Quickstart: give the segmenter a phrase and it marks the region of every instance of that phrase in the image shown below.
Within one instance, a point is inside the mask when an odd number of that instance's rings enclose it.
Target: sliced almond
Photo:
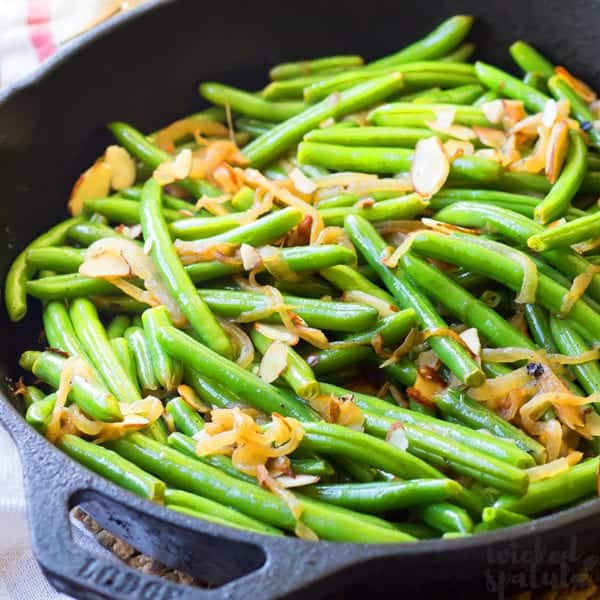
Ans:
[[[471,142],[451,139],[444,143],[444,148],[448,157],[451,162],[457,158],[462,156],[473,155],[474,151],[474,146]]]
[[[503,100],[504,114],[503,123],[506,128],[510,128],[516,123],[527,117],[527,112],[526,112],[522,101],[516,100]]]
[[[474,156],[484,158],[495,161],[501,163],[503,159],[502,153],[495,149],[488,148],[484,149],[480,149],[474,152]]]
[[[588,104],[593,102],[597,99],[597,95],[593,89],[584,82],[573,75],[565,68],[561,66],[557,66],[555,69],[556,74],[562,79]]]
[[[136,164],[134,160],[126,150],[120,146],[116,145],[111,145],[106,149],[104,157],[104,162],[108,164],[112,169],[111,187],[118,191],[131,186],[135,183],[136,175]]]
[[[505,109],[503,100],[498,99],[488,102],[481,105],[481,109],[488,121],[493,124],[501,124],[505,115]]]
[[[397,422],[392,424],[386,435],[386,441],[396,447],[402,450],[408,450],[409,443],[404,426],[401,422]]]
[[[438,121],[426,121],[426,126],[434,132],[441,133],[460,140],[468,141],[477,137],[473,129],[465,126],[455,124],[446,126]]]
[[[185,179],[191,172],[193,156],[191,150],[186,148],[182,151],[172,160],[166,161],[160,164],[154,172],[153,177],[156,181],[162,185],[166,185],[175,181]]]
[[[545,166],[545,173],[547,178],[550,183],[555,183],[560,173],[565,161],[569,146],[569,128],[565,120],[556,123],[551,130],[549,141],[546,151]]]
[[[69,210],[73,216],[79,216],[83,211],[84,201],[88,199],[101,198],[108,196],[110,192],[111,180],[113,174],[112,169],[109,165],[103,162],[97,162],[82,174],[74,185],[68,203]]]
[[[456,110],[451,108],[447,109],[442,109],[434,112],[436,119],[435,121],[440,128],[447,128],[453,125],[456,115]]]
[[[505,132],[497,129],[477,126],[473,126],[473,130],[482,144],[488,147],[499,149],[506,143],[507,139]]]
[[[527,116],[515,123],[509,128],[509,133],[516,133],[518,132],[533,137],[537,136],[537,131],[542,122],[542,113],[538,113],[530,116]]]
[[[306,474],[297,474],[299,475],[291,476],[283,475],[276,478],[278,483],[279,483],[285,488],[292,488],[301,487],[314,484],[319,482],[320,478],[318,476]]]
[[[279,341],[289,346],[295,346],[299,341],[299,337],[296,333],[290,332],[284,325],[272,325],[258,322],[254,324],[254,327],[259,333],[273,341]]]
[[[265,382],[270,383],[274,381],[284,372],[287,367],[288,346],[280,341],[274,341],[268,348],[264,354],[259,369],[259,377]]]
[[[438,192],[444,185],[448,177],[450,169],[450,164],[443,145],[438,137],[432,137],[419,140],[416,146],[413,158],[410,172],[413,186],[417,193],[425,197],[429,197]]]
[[[240,255],[242,260],[242,264],[245,271],[250,271],[260,265],[262,261],[261,255],[259,253],[254,247],[248,244],[242,244],[240,248]]]
[[[317,188],[316,184],[310,179],[298,168],[294,168],[290,173],[289,177],[297,191],[303,194],[311,195]]]
[[[595,119],[600,118],[600,100],[597,100],[593,102],[589,105],[590,112],[591,111]]]

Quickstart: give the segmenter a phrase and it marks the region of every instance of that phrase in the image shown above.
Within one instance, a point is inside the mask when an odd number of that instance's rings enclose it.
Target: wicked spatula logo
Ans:
[[[600,555],[591,554],[581,555],[577,549],[577,538],[573,535],[561,549],[547,547],[536,537],[533,547],[523,549],[515,546],[499,549],[490,547],[487,552],[488,566],[485,573],[487,590],[502,600],[519,592],[527,590],[554,589],[569,587],[578,587],[584,584],[588,577],[588,573],[600,564]]]

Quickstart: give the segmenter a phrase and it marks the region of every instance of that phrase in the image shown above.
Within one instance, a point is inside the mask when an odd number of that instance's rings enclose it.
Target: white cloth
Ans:
[[[54,53],[60,45],[118,12],[142,4],[143,0],[0,0],[0,88],[10,85],[31,72]],[[31,552],[21,477],[21,469],[18,455],[10,437],[0,425],[0,600],[68,600],[66,596],[53,590],[43,575]],[[80,528],[76,532],[90,547],[94,540]]]

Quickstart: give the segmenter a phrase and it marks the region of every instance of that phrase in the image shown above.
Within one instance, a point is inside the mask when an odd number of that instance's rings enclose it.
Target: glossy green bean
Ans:
[[[377,68],[426,60],[442,57],[457,47],[470,32],[473,22],[473,17],[469,15],[457,15],[444,21],[428,34],[416,42],[391,55],[369,63],[368,68]]]
[[[308,142],[301,142],[298,147],[298,158],[300,162],[320,165],[330,169],[342,171],[353,171],[380,174],[394,174],[410,170],[414,152],[410,149],[389,147],[356,147]],[[477,182],[492,182],[497,180],[501,173],[501,166],[496,161],[476,156],[464,156],[454,160],[450,170],[450,177]]]
[[[513,441],[518,447],[532,455],[538,464],[545,462],[546,450],[541,444],[527,435],[521,430],[508,422],[483,405],[471,399],[467,396],[455,390],[448,390],[435,396],[434,400],[439,410],[447,417],[452,417],[474,429],[485,429],[501,438]]]
[[[103,215],[110,221],[126,225],[140,224],[140,203],[134,200],[121,199],[115,198],[102,198],[100,199],[87,199],[84,203],[84,209],[87,214],[96,213]],[[183,215],[170,209],[162,208],[162,215],[167,222],[176,221],[183,218]]]
[[[449,479],[418,479],[409,481],[378,482],[354,484],[336,484],[307,486],[302,490],[304,494],[327,503],[340,506],[361,512],[372,513],[380,513],[393,510],[451,500],[460,494],[461,488],[460,484]]]
[[[590,215],[584,216],[564,224],[559,224],[551,228],[531,236],[527,242],[528,246],[534,250],[540,252],[557,248],[567,248],[573,244],[595,238],[600,236],[600,213],[595,213]]]
[[[68,398],[79,406],[89,417],[106,422],[113,422],[122,420],[122,416],[117,399],[105,388],[103,384],[95,380],[85,378],[78,374],[73,374],[72,385]],[[37,378],[58,389],[61,375],[66,359],[52,352],[44,352],[28,351],[22,355],[19,363],[21,367],[33,373]]]
[[[125,315],[116,315],[111,321],[108,325],[106,329],[107,335],[110,339],[123,336],[126,330],[131,324],[131,320],[129,316]]]
[[[161,213],[161,188],[155,180],[149,180],[144,186],[143,196],[140,208],[141,222],[145,240],[152,239],[151,255],[169,290],[181,310],[188,320],[193,330],[208,347],[225,356],[231,356],[232,352],[231,342],[207,306],[197,293],[190,278],[180,261],[175,249],[172,245],[167,226]]]
[[[426,128],[412,127],[384,127],[366,126],[348,130],[334,128],[314,129],[304,136],[304,141],[311,142],[347,146],[390,147],[413,148],[420,139],[431,137],[432,131]],[[449,136],[438,133],[438,137],[443,141],[448,140]]]
[[[231,230],[240,226],[241,217],[239,213],[235,213],[221,216],[201,217],[194,217],[180,220],[170,223],[169,227],[169,231],[172,237],[177,239],[190,240],[208,238]]]
[[[162,348],[157,339],[158,331],[164,327],[172,326],[167,309],[163,306],[157,306],[146,310],[142,314],[142,321],[147,347],[150,353],[150,357],[155,377],[160,386],[169,391],[175,390],[180,383],[183,374],[181,364],[171,358]]]
[[[362,57],[357,55],[335,55],[313,59],[278,64],[269,70],[269,75],[272,80],[284,80],[335,69],[356,67],[362,65],[364,61]]]
[[[525,304],[524,309],[524,313],[530,334],[537,345],[549,353],[557,353],[558,351],[550,329],[549,316],[547,312],[543,308],[536,304]]]
[[[560,352],[568,356],[578,356],[592,349],[586,343],[581,336],[562,319],[550,314],[550,326],[553,338]],[[600,392],[600,364],[598,360],[589,360],[591,361],[570,365],[570,369],[572,370],[581,386],[588,395]]]
[[[522,524],[531,521],[528,517],[505,509],[492,507],[491,506],[485,508],[482,514],[482,522],[487,525],[492,529],[494,529]]]
[[[413,101],[415,104],[434,103],[445,103],[459,105],[470,105],[484,93],[485,89],[480,84],[467,84],[469,85],[460,86],[423,95]]]
[[[521,100],[529,111],[534,112],[542,112],[546,103],[550,98],[545,94],[525,84],[502,70],[485,63],[479,61],[475,63],[475,71],[480,81],[486,86],[503,96],[517,100]]]
[[[26,411],[25,418],[26,422],[43,435],[46,433],[47,427],[51,420],[56,400],[56,393],[52,393],[40,400],[31,404]]]
[[[509,50],[512,57],[524,73],[535,72],[542,74],[547,79],[554,75],[554,65],[543,56],[534,48],[525,42],[520,40],[515,42],[510,46]]]
[[[126,338],[122,337],[114,337],[110,339],[110,344],[119,362],[127,374],[129,379],[134,386],[139,397],[141,397],[141,391],[138,385],[137,371],[134,357],[132,351]]]
[[[342,92],[334,101],[326,99],[270,130],[244,147],[243,152],[255,167],[259,168],[267,164],[301,140],[304,134],[318,126],[324,120],[332,117],[337,118],[362,109],[371,105],[383,99],[402,88],[402,77],[396,74],[391,74],[365,82]]]
[[[197,342],[186,334],[172,327],[165,327],[158,332],[158,338],[165,351],[184,365],[204,375],[229,388],[235,393],[241,396],[244,400],[268,414],[276,412],[302,419],[311,419],[315,417],[311,409],[298,401],[294,402],[283,396],[272,386],[266,383],[255,375]]]
[[[50,270],[59,273],[69,273],[76,272],[84,260],[85,250],[66,246],[62,247],[58,247],[34,248],[27,253],[27,263],[32,266],[35,270]]]
[[[221,502],[247,515],[279,528],[294,531],[296,520],[283,500],[253,484],[238,480],[214,468],[137,434],[133,434],[127,438],[109,444],[121,455],[165,480],[170,485]],[[358,514],[333,508],[313,500],[302,499],[303,508],[302,521],[321,538],[337,541],[401,542],[414,540],[411,536],[383,527],[378,527]]]
[[[28,252],[33,249],[60,245],[64,243],[71,226],[82,221],[82,217],[76,217],[62,222],[39,236],[26,247],[16,258],[9,269],[4,284],[4,301],[9,317],[13,322],[20,321],[25,315],[27,311],[26,288],[27,281],[35,272],[33,267],[28,265],[27,260]]]
[[[165,484],[160,480],[113,451],[93,443],[85,441],[77,436],[67,434],[62,436],[57,443],[58,447],[72,458],[116,484],[127,489],[137,495],[147,498],[156,502],[163,503],[165,498]]]
[[[351,239],[361,253],[375,270],[398,302],[404,308],[414,308],[421,327],[431,329],[446,328],[446,324],[428,300],[415,288],[406,275],[398,271],[394,272],[379,261],[386,249],[386,244],[369,223],[363,219],[354,216],[350,216],[346,218],[345,227]],[[485,377],[480,368],[465,349],[454,340],[444,336],[431,336],[430,344],[442,362],[456,375],[458,379],[469,385],[478,385],[482,383]]]
[[[151,392],[158,389],[159,385],[155,376],[152,362],[150,349],[143,329],[139,327],[129,327],[124,334],[133,352],[136,365],[136,370],[139,383],[142,389],[147,392]]]
[[[199,215],[205,211],[197,211],[193,203],[168,194],[163,191],[162,196],[164,208],[171,210],[178,214],[180,219],[184,215],[191,213],[196,213]],[[142,185],[138,186],[133,186],[119,191],[119,195],[127,199],[134,200],[139,202],[142,197]]]
[[[448,62],[452,63],[457,62],[465,62],[472,56],[476,49],[475,43],[467,42],[457,47],[456,49],[441,57],[438,60],[442,62]]]
[[[95,241],[107,237],[115,237],[129,239],[131,239],[124,235],[119,233],[107,225],[89,221],[82,221],[72,225],[67,232],[67,237],[74,242],[87,246],[91,245]]]
[[[453,532],[467,534],[473,530],[473,522],[467,512],[459,507],[447,502],[432,504],[419,509],[417,512],[420,518],[427,524],[440,532],[449,533]]]
[[[166,405],[166,411],[173,419],[176,430],[181,432],[186,435],[192,437],[204,428],[204,421],[200,414],[180,397],[174,397]]]
[[[71,356],[79,356],[86,357],[76,334],[69,314],[64,302],[58,301],[53,301],[47,303],[43,311],[43,322],[45,335],[49,346],[60,350]]]

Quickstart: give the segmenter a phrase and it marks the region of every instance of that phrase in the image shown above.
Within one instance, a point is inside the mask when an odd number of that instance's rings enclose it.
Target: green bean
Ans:
[[[12,322],[20,321],[27,313],[26,284],[35,272],[33,267],[28,265],[27,260],[28,252],[33,249],[59,245],[63,244],[71,226],[83,221],[79,216],[62,222],[38,237],[27,246],[17,257],[13,262],[6,276],[4,284],[4,297],[6,309]]]
[[[473,17],[468,15],[457,15],[444,21],[428,34],[416,42],[393,54],[370,63],[367,68],[377,68],[432,59],[442,57],[457,47],[470,32],[473,22]]]
[[[547,479],[532,482],[526,494],[519,497],[508,495],[501,496],[494,505],[494,507],[525,515],[539,514],[567,505],[597,491],[597,476],[600,458],[596,457],[584,461],[570,468],[566,471]]]
[[[40,400],[31,404],[27,409],[25,417],[27,423],[43,435],[46,433],[47,427],[51,420],[56,400],[56,393],[52,393]]]
[[[393,347],[398,344],[414,325],[416,317],[413,309],[407,309],[382,319],[372,328],[357,335],[351,335],[344,338],[341,347],[332,346],[319,352],[309,354],[306,359],[307,363],[313,368],[315,374],[320,375],[325,373],[339,370],[353,364],[357,364],[371,355],[372,351],[372,341],[379,338],[385,347]]]
[[[375,325],[377,317],[377,312],[374,308],[356,303],[323,301],[319,300],[302,298],[289,295],[283,295],[284,302],[289,306],[312,327],[334,331],[349,332],[360,332]],[[214,313],[226,318],[236,318],[245,312],[266,310],[272,304],[267,297],[260,293],[225,290],[202,289],[197,291]],[[279,323],[281,318],[276,314],[260,316],[261,320]]]
[[[259,137],[277,125],[277,124],[256,119],[252,119],[244,117],[240,117],[235,121],[236,130],[247,133],[253,138]]]
[[[284,80],[336,69],[353,67],[362,65],[364,61],[362,57],[357,55],[335,55],[313,59],[279,64],[275,66],[269,71],[269,75],[272,80]]]
[[[401,76],[403,81],[402,89],[412,90],[417,89],[422,90],[434,86],[440,86],[449,88],[477,83],[473,66],[459,63],[427,62],[421,61],[400,66],[375,69],[370,70],[365,68],[327,77],[306,86],[303,91],[304,99],[311,104],[322,100],[328,97],[333,93],[338,93],[349,89],[353,86],[373,80],[378,77],[394,74]]]
[[[46,394],[42,390],[35,386],[31,385],[26,387],[20,395],[21,395],[26,408],[29,408],[33,404],[41,401],[46,398]]]
[[[524,309],[524,314],[527,321],[529,331],[535,343],[549,353],[557,353],[558,351],[550,330],[549,317],[548,313],[537,304],[525,304]]]
[[[450,533],[470,533],[473,529],[473,522],[465,510],[452,504],[444,502],[430,505],[420,508],[417,512],[420,518],[427,524],[438,531]]]
[[[550,326],[553,338],[560,352],[569,356],[578,356],[590,350],[590,348],[585,342],[580,335],[563,320],[558,318],[550,314]],[[589,396],[590,395],[600,391],[600,364],[597,359],[577,364],[569,365],[581,386]]]
[[[470,105],[486,91],[480,84],[469,84],[468,85],[460,86],[446,90],[423,95],[413,101],[415,104],[432,103],[444,103],[460,105]]]
[[[99,279],[95,279],[82,276],[77,273],[71,273],[72,274],[57,275],[27,282],[26,289],[29,294],[37,298],[48,301],[53,300],[63,300],[67,298],[74,298],[83,296],[111,294],[117,292],[118,294],[118,289],[107,281]]]
[[[170,223],[169,230],[172,237],[185,240],[191,240],[211,237],[231,230],[239,227],[241,218],[239,213],[235,213],[221,216],[201,217],[194,217]]]
[[[58,447],[71,457],[109,480],[139,496],[147,498],[156,502],[163,503],[165,498],[165,484],[154,476],[122,457],[117,453],[93,443],[88,442],[76,436],[67,434],[62,436],[57,443]]]
[[[465,125],[476,125],[493,127],[492,123],[486,118],[484,113],[480,108],[471,106],[459,106],[452,104],[435,103],[431,104],[427,103],[421,104],[402,102],[392,102],[374,108],[367,116],[368,121],[380,125],[395,125],[391,122],[385,122],[384,117],[396,117],[401,121],[397,124],[403,126],[401,118],[406,116],[405,126],[426,126],[427,121],[435,121],[440,111],[451,110],[455,112],[455,122]]]
[[[165,327],[158,331],[158,338],[165,351],[184,365],[204,375],[229,388],[249,403],[269,414],[276,412],[303,419],[312,419],[314,414],[312,410],[298,401],[294,402],[283,396],[272,386],[264,382],[257,376],[200,344],[184,333],[172,327]]]
[[[568,207],[571,200],[578,193],[587,169],[587,147],[582,137],[576,132],[570,132],[570,138],[569,149],[565,164],[558,178],[543,201],[539,203],[534,212],[536,221],[545,224],[563,216]]]
[[[448,464],[457,472],[471,477],[482,483],[510,493],[522,493],[527,489],[528,478],[526,472],[506,461],[523,461],[522,453],[516,449],[503,447],[498,450],[494,447],[497,442],[493,437],[470,436],[468,432],[449,427],[443,428],[436,424],[432,418],[409,410],[412,414],[401,418],[409,444],[407,451],[441,468]],[[374,435],[381,436],[385,435],[393,425],[394,421],[390,418],[366,413],[366,430]],[[421,417],[421,423],[414,415]],[[430,422],[422,419],[432,419]],[[503,458],[496,458],[499,454]]]
[[[111,345],[104,328],[99,319],[94,305],[87,298],[77,298],[71,303],[69,311],[72,323],[81,344],[92,363],[98,371],[109,390],[122,402],[131,403],[140,399],[140,394],[136,387],[119,361]]]
[[[380,299],[388,303],[392,311],[397,308],[394,298],[375,284],[370,281],[355,269],[344,265],[339,265],[331,268],[321,270],[320,274],[343,292],[360,291]]]
[[[427,299],[418,292],[404,274],[398,271],[395,273],[379,261],[387,247],[384,242],[370,224],[360,217],[350,216],[346,219],[345,227],[352,241],[374,269],[402,307],[414,309],[421,327],[431,329],[445,328],[447,326]],[[484,379],[484,374],[463,346],[448,337],[435,335],[430,340],[430,344],[440,359],[461,381],[470,385],[480,385]]]
[[[85,250],[71,247],[48,247],[46,248],[34,248],[27,253],[27,264],[36,270],[51,270],[60,273],[71,273],[77,271],[79,267],[84,261]]]
[[[199,214],[204,211],[197,211],[194,204],[189,201],[181,199],[166,193],[163,191],[162,196],[164,209],[169,209],[176,212],[180,218],[187,213],[197,213]],[[119,191],[119,195],[131,200],[140,201],[142,197],[142,186],[133,186]]]
[[[121,455],[165,480],[168,484],[186,491],[201,495],[217,502],[223,503],[249,516],[279,528],[294,531],[296,520],[283,500],[253,484],[238,480],[214,468],[137,434],[129,437],[109,444]],[[412,541],[413,537],[391,529],[376,526],[356,513],[340,510],[309,499],[302,499],[303,510],[302,521],[320,537],[336,541],[393,542]]]
[[[105,389],[103,384],[93,379],[87,379],[78,374],[74,374],[72,381],[72,387],[69,393],[69,399],[80,407],[91,418],[106,422],[113,422],[122,420],[122,416],[117,399]],[[33,373],[37,378],[54,387],[58,388],[66,359],[52,352],[42,352],[28,351],[22,355],[19,363],[21,367]]]
[[[473,202],[457,202],[442,210],[436,215],[436,219],[456,225],[486,229],[518,245],[524,245],[532,239],[537,239],[539,235],[544,235],[544,228],[527,218],[507,209],[490,205],[485,205]],[[584,258],[571,251],[562,249],[547,250],[541,254],[542,258],[569,278],[573,278],[588,271],[589,264]],[[600,300],[600,276],[594,276],[587,292],[594,297]]]
[[[156,169],[160,164],[173,159],[173,156],[152,143],[141,133],[126,123],[118,122],[109,123],[109,128],[119,143],[131,154],[136,158],[153,169]],[[221,195],[221,191],[208,183],[198,179],[186,179],[179,183],[197,199],[204,195],[215,197]]]
[[[295,392],[300,397],[307,400],[315,399],[320,393],[319,385],[311,368],[306,362],[295,350],[289,346],[285,348],[287,353],[286,364],[287,365],[281,376]],[[263,356],[273,342],[253,327],[250,331],[250,335],[255,347]]]
[[[348,130],[334,128],[314,129],[304,136],[305,141],[310,142],[348,146],[389,147],[396,147],[413,148],[420,139],[431,137],[432,131],[426,128],[408,127],[372,127],[366,126]],[[437,133],[438,137],[443,141],[448,140],[449,136]],[[320,208],[324,200],[318,204]]]
[[[199,89],[200,95],[212,103],[222,106],[227,106],[236,113],[253,118],[276,122],[285,121],[304,111],[307,106],[302,102],[270,102],[255,95],[232,87],[217,83],[208,82],[200,84]]]
[[[390,473],[404,479],[437,478],[438,472],[422,460],[395,446],[372,436],[341,426],[323,422],[303,422],[302,426],[305,433],[301,443],[302,448],[329,455],[338,456],[344,456]]]
[[[159,386],[155,376],[152,362],[150,349],[148,346],[144,330],[140,327],[129,327],[124,334],[133,352],[136,365],[136,369],[137,375],[140,385],[144,391],[155,391]]]
[[[490,90],[480,96],[477,100],[473,102],[473,106],[477,107],[481,107],[483,105],[498,99],[498,95],[494,91]]]
[[[110,339],[110,344],[119,362],[125,371],[136,390],[138,397],[141,397],[141,392],[138,385],[137,372],[135,360],[127,339],[123,337],[114,337]]]
[[[411,219],[424,211],[428,204],[419,194],[411,194],[388,200],[382,200],[367,208],[347,207],[320,209],[320,213],[326,226],[343,226],[344,220],[347,215],[354,215],[363,217],[369,221],[374,222],[396,219]]]
[[[281,292],[292,295],[300,295],[307,299],[320,299],[326,296],[332,297],[336,291],[334,287],[318,276],[306,273],[294,281],[277,280],[277,287]]]
[[[184,366],[184,382],[192,386],[202,401],[209,405],[215,406],[219,408],[230,408],[244,404],[238,395],[234,393],[228,388],[212,380],[189,368]]]
[[[439,533],[428,525],[418,522],[408,522],[404,523],[394,523],[395,527],[399,530],[404,532],[420,540],[423,539],[430,539],[439,537]]]
[[[162,348],[157,339],[157,333],[161,328],[171,326],[171,323],[167,309],[163,306],[158,306],[145,310],[142,314],[142,320],[147,347],[150,353],[150,357],[154,372],[155,377],[160,386],[169,391],[175,390],[181,381],[182,375],[182,369],[181,365],[172,359]]]
[[[437,407],[446,417],[452,416],[473,429],[485,429],[499,437],[514,441],[518,447],[532,455],[538,464],[545,462],[546,451],[542,445],[527,435],[521,430],[508,422],[483,405],[471,399],[466,395],[454,390],[447,390],[433,397]]]
[[[546,83],[547,79],[541,73],[537,72],[528,72],[522,79],[523,83],[541,92],[545,93],[548,91]]]
[[[354,147],[325,144],[310,142],[301,142],[298,147],[298,159],[302,162],[321,165],[327,168],[342,171],[348,170],[379,174],[393,174],[410,170],[412,160],[414,152],[406,148],[380,147]],[[464,179],[478,182],[488,182],[497,180],[501,172],[500,164],[489,159],[476,156],[464,156],[454,160],[450,169],[451,177]]]
[[[204,426],[204,421],[197,411],[195,410],[180,397],[176,397],[168,401],[166,408],[166,412],[173,418],[176,429],[186,435],[191,437],[197,434]]]
[[[231,199],[231,204],[233,208],[239,211],[244,211],[250,209],[254,203],[255,197],[255,191],[247,186],[243,186]]]
[[[81,244],[85,246],[91,245],[95,241],[107,237],[113,237],[131,239],[124,235],[119,233],[110,227],[104,224],[87,221],[84,221],[73,224],[69,229],[66,236],[73,241]]]
[[[104,198],[102,199],[87,199],[84,203],[84,209],[88,214],[92,212],[98,213],[106,216],[109,221],[129,225],[140,224],[140,203],[134,200],[130,200],[114,198]],[[163,208],[162,212],[164,219],[168,222],[175,221],[182,219],[182,215],[178,212]]]
[[[456,482],[449,479],[418,479],[410,481],[378,482],[357,484],[344,484],[314,485],[303,488],[303,493],[315,499],[361,512],[372,513],[378,513],[426,504],[436,503],[456,497],[461,492],[461,486]]]
[[[454,282],[440,270],[409,252],[402,257],[400,264],[403,271],[411,278],[415,285],[419,288],[433,300],[442,305],[456,317],[470,327],[474,327],[493,345],[500,347],[516,347],[535,348],[528,338],[486,304],[476,298],[470,293]]]
[[[314,475],[320,477],[331,477],[335,472],[333,465],[328,461],[319,457],[315,454],[314,457],[298,457],[290,456],[290,462],[292,471],[297,474],[303,474]]]
[[[233,353],[230,341],[220,325],[196,291],[190,278],[184,269],[171,242],[167,226],[161,214],[161,188],[155,180],[148,180],[144,187],[140,211],[144,238],[152,240],[151,249],[151,255],[173,297],[183,313],[187,318],[193,330],[208,347],[221,354],[229,356]]]
[[[472,55],[475,52],[476,48],[475,44],[468,42],[457,47],[456,49],[442,57],[441,56],[438,60],[442,62],[448,62],[452,63],[457,62],[466,62]]]
[[[213,517],[216,517],[218,523],[240,528],[246,530],[271,535],[282,535],[281,531],[258,520],[249,517],[244,514],[225,505],[191,493],[179,490],[171,489],[167,489],[165,493],[165,503],[167,507],[189,515],[209,520]]]
[[[600,133],[591,125],[594,121],[595,117],[586,103],[577,93],[565,80],[555,74],[548,81],[548,87],[553,96],[558,100],[565,99],[569,102],[570,110],[573,117],[577,120],[588,135],[593,146],[597,148],[600,147]]]
[[[110,339],[123,336],[126,330],[131,324],[131,319],[126,315],[118,315],[113,318],[109,324],[106,329],[107,335]]]
[[[46,338],[50,347],[55,348],[67,353],[70,356],[77,356],[86,357],[76,334],[70,317],[64,302],[58,301],[52,301],[45,306],[43,312],[43,321]]]
[[[486,247],[472,241],[465,236],[446,236],[431,232],[418,232],[413,239],[412,249],[426,256],[443,260],[479,272],[518,292],[521,287],[524,274],[524,267],[491,247]],[[571,309],[568,319],[586,339],[592,342],[600,338],[600,315],[583,300],[578,300]],[[538,281],[536,297],[538,302],[547,309],[556,313],[560,312],[567,290],[542,273],[538,273]]]
[[[243,153],[255,167],[259,168],[270,162],[299,141],[307,132],[316,127],[323,121],[331,117],[338,118],[347,114],[360,110],[381,100],[400,89],[403,85],[402,77],[396,74],[392,74],[363,83],[342,92],[334,101],[326,99],[302,112],[296,116],[277,126],[253,141],[243,149]]]
[[[376,472],[372,467],[345,456],[337,456],[335,459],[335,463],[338,468],[352,480],[362,483],[374,482]]]
[[[475,71],[480,81],[486,86],[503,96],[522,101],[527,109],[532,112],[543,112],[546,103],[550,98],[545,94],[525,84],[502,70],[485,63],[479,61],[475,63]]]
[[[270,83],[262,90],[261,94],[264,99],[270,101],[293,100],[303,100],[304,89],[313,84],[326,81],[330,78],[340,73],[339,70],[334,72],[300,76],[290,79],[274,81]],[[340,72],[346,73],[350,72],[354,72],[358,69],[348,69]]]
[[[508,527],[525,523],[531,521],[528,517],[505,509],[492,507],[486,507],[482,514],[482,521],[492,529]]]
[[[513,43],[509,49],[511,55],[520,68],[526,73],[531,72],[537,72],[541,74],[547,79],[554,75],[554,66],[534,48],[525,42],[519,40]]]
[[[557,225],[534,235],[527,242],[529,247],[538,252],[556,248],[565,248],[577,243],[600,236],[600,213],[596,213],[573,220],[567,223]]]

